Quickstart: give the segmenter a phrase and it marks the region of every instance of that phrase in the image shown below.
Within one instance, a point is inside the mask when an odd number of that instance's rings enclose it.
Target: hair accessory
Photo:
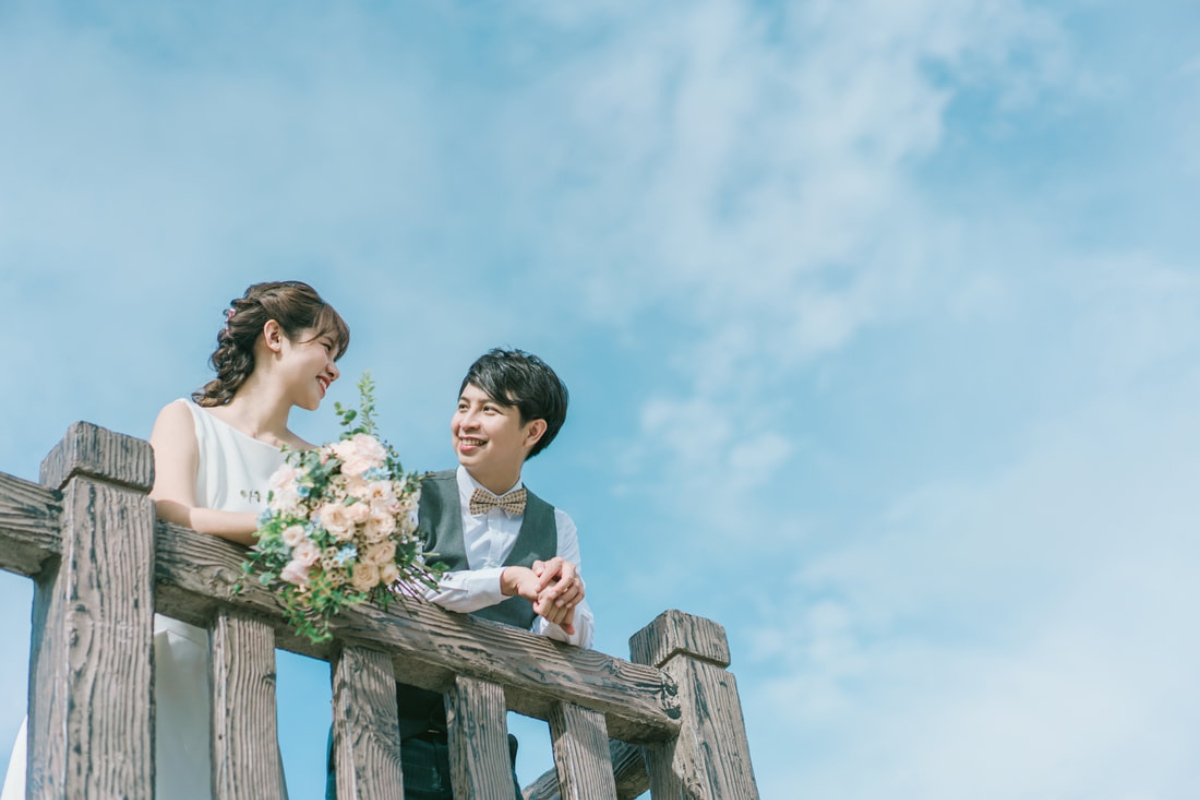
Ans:
[[[229,322],[236,313],[236,309],[229,308],[225,310],[226,323],[221,333],[224,337],[230,335]]]

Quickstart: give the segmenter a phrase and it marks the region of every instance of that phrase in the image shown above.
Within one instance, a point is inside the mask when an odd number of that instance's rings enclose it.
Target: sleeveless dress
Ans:
[[[156,615],[154,640],[156,723],[156,796],[168,800],[211,800],[210,707],[211,688],[208,684],[208,631],[161,615]],[[235,512],[258,512],[264,507],[269,477],[286,461],[281,450],[241,432],[189,400],[179,400],[191,410],[199,452],[196,486],[196,506]],[[21,800],[25,797],[26,729],[24,722],[14,747],[0,800]]]

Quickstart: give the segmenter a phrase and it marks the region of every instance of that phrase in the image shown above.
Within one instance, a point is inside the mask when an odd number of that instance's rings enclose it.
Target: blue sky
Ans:
[[[1194,619],[1200,598],[1200,417],[1200,246],[1195,233],[1200,156],[1200,9],[1192,3],[929,1],[598,3],[212,3],[203,8],[149,3],[7,3],[0,7],[0,280],[9,382],[0,399],[0,469],[29,479],[70,422],[81,418],[144,438],[160,406],[200,385],[225,305],[253,281],[294,277],[312,282],[349,320],[354,337],[342,371],[377,376],[385,431],[414,468],[449,466],[448,418],[463,369],[494,344],[521,346],[552,362],[572,389],[571,417],[558,442],[527,467],[528,483],[578,521],[600,649],[623,656],[628,636],[669,606],[719,620],[729,631],[758,781],[765,798],[1194,798],[1200,790],[1200,647]],[[292,798],[313,798],[327,721],[328,675],[319,663],[281,657],[280,701]],[[7,649],[0,659],[0,741],[9,741],[23,716],[30,583],[0,575]],[[543,725],[520,722],[525,780],[552,765]],[[332,409],[293,420],[311,438],[334,435]],[[330,399],[353,400],[353,380],[341,381]]]

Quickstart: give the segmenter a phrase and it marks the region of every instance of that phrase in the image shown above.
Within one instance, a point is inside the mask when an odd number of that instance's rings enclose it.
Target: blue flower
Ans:
[[[302,497],[308,497],[311,493],[311,487],[302,484],[297,488],[297,493]]]
[[[347,562],[356,558],[358,554],[357,549],[354,544],[347,544],[338,551],[334,558],[336,562],[339,566],[344,566]]]
[[[392,478],[390,471],[385,468],[379,467],[374,467],[364,472],[362,476],[365,480],[370,481],[390,480]]]
[[[272,518],[272,512],[269,508],[261,510],[257,518],[257,522],[260,527],[266,525]]]

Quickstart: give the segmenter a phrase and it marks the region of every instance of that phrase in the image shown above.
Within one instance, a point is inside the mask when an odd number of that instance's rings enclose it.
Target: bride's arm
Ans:
[[[191,412],[183,403],[173,402],[164,407],[156,420],[150,440],[155,456],[155,482],[149,496],[155,501],[157,516],[161,519],[246,545],[252,544],[257,522],[254,513],[231,512],[197,507],[195,493],[196,478],[199,466],[199,452]]]

